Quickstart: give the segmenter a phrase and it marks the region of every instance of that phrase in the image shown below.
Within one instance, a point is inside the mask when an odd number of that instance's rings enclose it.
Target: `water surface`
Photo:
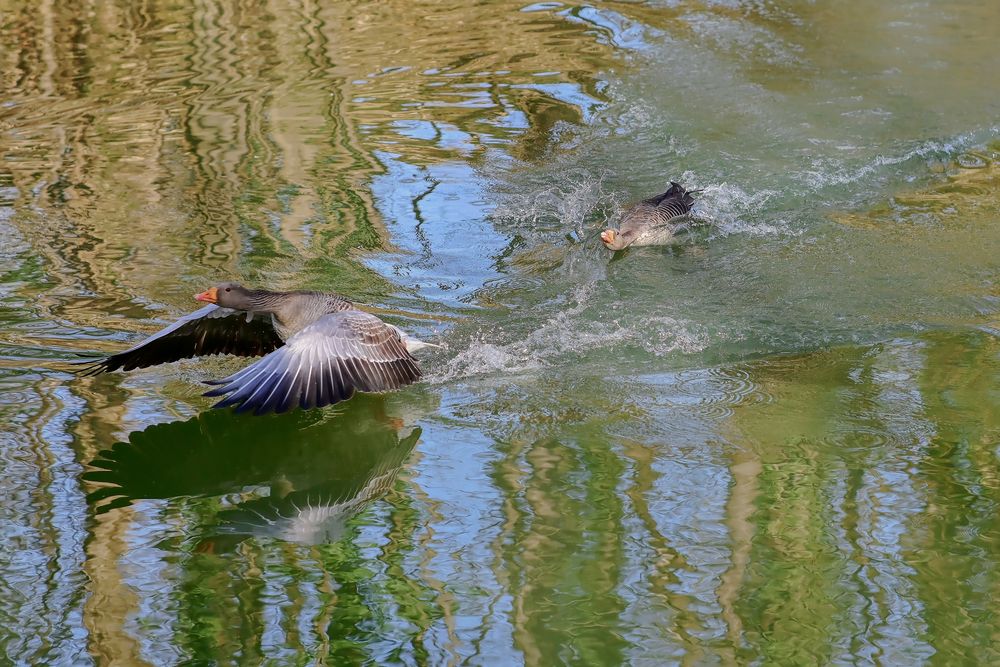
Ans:
[[[105,3],[82,8],[54,3],[0,2],[0,476],[0,651],[13,664],[637,664],[996,663],[1000,585],[1000,381],[1000,99],[996,94],[1000,16],[987,2],[849,2],[338,3]],[[334,409],[257,418],[208,409],[199,382],[242,363],[215,358],[90,378],[76,378],[65,363],[79,353],[114,352],[195,307],[191,295],[222,279],[336,290],[445,348],[423,356],[426,381],[388,397],[358,397]],[[702,190],[691,231],[669,248],[637,248],[612,258],[595,239],[604,222],[630,200],[661,191],[671,178]]]

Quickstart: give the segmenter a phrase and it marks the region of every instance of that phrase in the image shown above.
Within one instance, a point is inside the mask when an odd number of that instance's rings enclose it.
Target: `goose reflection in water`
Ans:
[[[129,435],[129,442],[120,442],[94,459],[85,478],[96,487],[87,496],[99,515],[140,500],[220,497],[222,508],[215,511],[196,532],[202,535],[197,551],[223,551],[250,537],[267,537],[309,544],[341,539],[348,520],[390,489],[398,472],[420,437],[421,429],[414,425],[413,406],[379,396],[357,396],[332,413],[297,411],[287,414],[253,418],[222,411],[206,412],[186,421],[155,425]]]
[[[316,544],[340,540],[346,534],[348,520],[370,504],[387,493],[394,483],[399,468],[419,437],[421,428],[416,427],[373,468],[349,483],[339,480],[300,491],[288,492],[284,495],[273,487],[271,496],[241,503],[232,509],[219,513],[219,523],[214,529],[216,536],[201,543],[200,550],[218,550],[219,546],[233,541],[222,536],[244,538],[265,536],[305,544]]]

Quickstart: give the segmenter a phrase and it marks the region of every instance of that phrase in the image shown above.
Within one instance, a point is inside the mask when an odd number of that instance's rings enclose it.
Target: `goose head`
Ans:
[[[635,239],[634,233],[623,232],[617,229],[610,228],[603,231],[600,235],[601,240],[608,249],[615,251],[622,250],[628,247]]]
[[[259,305],[255,293],[234,282],[227,282],[215,286],[195,296],[196,300],[214,304],[227,308],[250,311],[256,310],[255,306]]]

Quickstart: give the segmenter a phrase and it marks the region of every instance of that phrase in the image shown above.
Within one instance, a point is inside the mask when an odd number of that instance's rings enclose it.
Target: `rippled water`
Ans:
[[[0,14],[0,453],[0,662],[19,664],[637,664],[996,663],[1000,585],[1000,290],[999,14],[989,2],[715,2],[471,3],[426,2],[91,4],[4,2]],[[236,366],[231,359],[188,361],[128,374],[76,378],[66,363],[82,352],[113,352],[196,306],[190,295],[226,277],[275,286],[336,289],[444,348],[424,356],[426,382],[387,397],[358,397],[334,409],[257,418],[209,410],[199,380]],[[637,248],[611,258],[595,239],[604,222],[627,201],[660,191],[670,178],[702,189],[691,231],[671,248]]]

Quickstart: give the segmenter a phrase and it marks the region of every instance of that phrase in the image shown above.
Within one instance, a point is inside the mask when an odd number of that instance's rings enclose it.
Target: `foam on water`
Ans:
[[[491,216],[499,232],[525,239],[511,254],[501,260],[507,279],[489,285],[488,302],[512,309],[501,321],[479,320],[474,324],[457,326],[447,337],[453,353],[428,379],[435,384],[476,376],[534,374],[549,367],[564,368],[584,364],[613,365],[620,356],[583,358],[602,349],[620,355],[623,349],[631,360],[693,355],[706,350],[715,339],[732,337],[682,317],[667,305],[638,300],[633,303],[634,295],[607,288],[610,255],[595,236],[635,198],[609,186],[609,172],[567,167],[561,170],[558,178],[532,170],[514,176],[515,186],[496,192],[498,203]],[[732,183],[702,182],[694,171],[685,171],[674,178],[690,189],[700,189],[692,218],[698,226],[710,228],[709,239],[739,234],[760,237],[800,234],[799,230],[768,212],[768,207],[783,194],[773,189],[750,191]],[[537,277],[525,287],[518,277]],[[682,245],[692,242],[682,235],[677,242]]]
[[[900,171],[900,166],[915,160],[942,159],[967,150],[973,146],[980,145],[1000,134],[1000,126],[993,126],[985,130],[962,133],[948,139],[934,139],[917,142],[913,147],[896,154],[879,153],[859,166],[848,163],[837,155],[814,158],[809,167],[793,175],[798,180],[807,185],[809,189],[816,191],[831,186],[855,184],[863,181],[892,175]],[[857,150],[855,146],[848,149]]]
[[[438,370],[426,378],[430,383],[439,384],[462,378],[496,373],[517,374],[535,371],[543,367],[541,360],[528,358],[524,355],[511,353],[509,345],[488,342],[486,335],[478,332],[465,340],[466,348],[450,359]]]
[[[619,350],[625,347],[637,348],[660,358],[673,353],[692,354],[704,350],[710,343],[709,335],[691,322],[668,316],[642,316],[619,309],[607,311],[596,297],[599,283],[591,282],[577,288],[568,302],[546,304],[549,315],[540,325],[526,333],[514,322],[512,326],[479,328],[467,334],[457,330],[451,339],[452,345],[464,349],[445,363],[440,370],[429,377],[429,381],[436,384],[479,375],[533,373],[571,358],[578,360],[588,352],[600,350]],[[607,312],[614,312],[614,317],[607,317]]]
[[[608,173],[592,174],[573,170],[558,182],[532,191],[506,194],[494,213],[502,226],[532,234],[533,239],[545,235],[562,237],[571,232],[581,241],[587,241],[599,248],[599,243],[594,236],[634,201],[626,193],[608,189]],[[705,184],[693,171],[684,171],[676,180],[689,189],[699,190],[693,212],[694,220],[713,226],[715,235],[747,234],[753,236],[773,236],[801,233],[783,220],[768,216],[769,203],[783,194],[776,189],[766,189],[751,191],[727,182]],[[658,193],[651,191],[640,196],[651,196]]]
[[[582,169],[567,169],[560,176],[544,185],[531,187],[508,192],[497,192],[500,201],[493,213],[494,219],[500,227],[529,230],[534,234],[551,233],[564,234],[570,231],[586,233],[585,220],[594,212],[610,205],[619,205],[613,194],[607,191],[605,185],[605,174]]]
[[[768,202],[782,194],[776,190],[764,189],[754,192],[749,192],[739,186],[726,183],[699,185],[696,175],[691,172],[684,172],[683,177],[685,186],[691,189],[700,189],[692,214],[696,220],[708,223],[714,227],[714,235],[747,234],[753,236],[772,236],[798,233],[784,221],[766,217]]]

